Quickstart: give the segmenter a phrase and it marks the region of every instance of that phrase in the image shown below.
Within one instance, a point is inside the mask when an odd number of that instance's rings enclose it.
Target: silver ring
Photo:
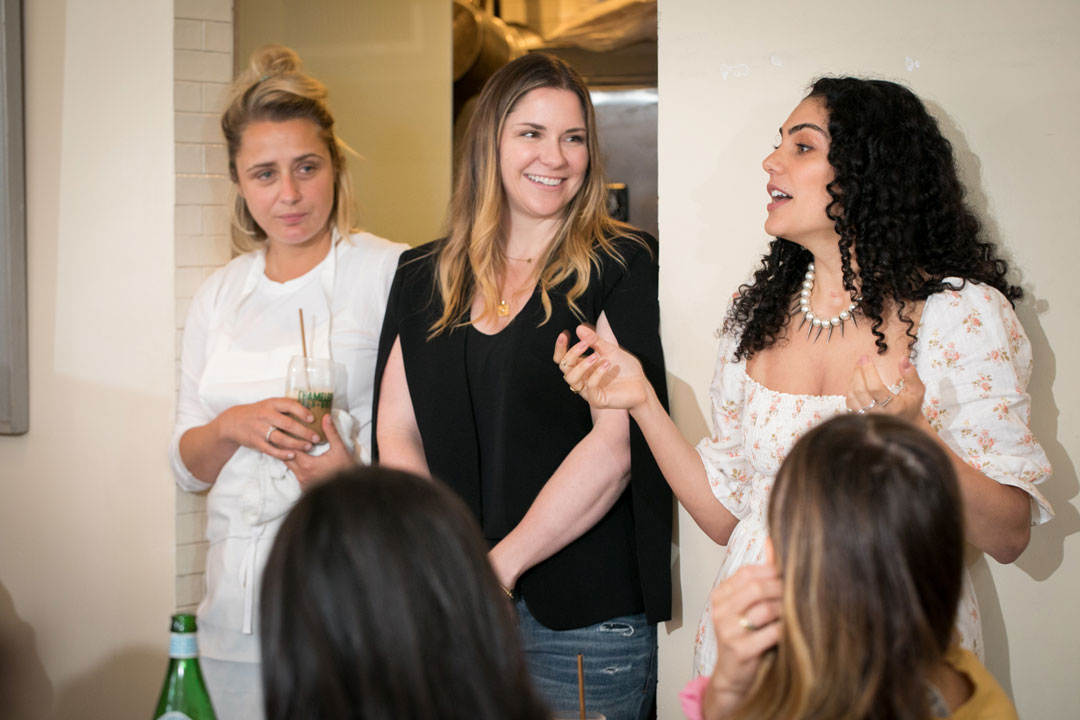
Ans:
[[[747,615],[741,615],[738,621],[740,627],[749,632],[757,631],[761,628],[753,622]]]
[[[891,402],[894,397],[894,395],[890,393],[888,397],[883,401],[878,404],[878,407],[883,408],[887,406]]]
[[[856,412],[861,415],[865,414],[868,411],[873,408],[878,404],[876,400],[872,400],[871,403],[858,409]]]
[[[559,362],[559,366],[560,368],[565,370],[567,367],[567,361],[565,358]]]
[[[264,437],[265,441],[269,443],[271,435],[275,431],[279,429],[271,425],[268,430]]]

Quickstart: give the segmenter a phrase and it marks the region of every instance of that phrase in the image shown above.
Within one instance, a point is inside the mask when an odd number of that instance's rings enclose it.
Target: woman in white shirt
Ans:
[[[206,594],[198,610],[200,652],[209,690],[220,719],[258,717],[262,711],[259,677],[256,600],[260,574],[280,521],[305,486],[369,456],[372,383],[379,330],[401,246],[366,233],[350,233],[352,197],[344,156],[346,147],[336,138],[323,84],[300,71],[300,59],[288,48],[270,46],[255,52],[247,71],[236,80],[222,123],[234,185],[233,246],[241,254],[205,282],[194,298],[185,328],[177,418],[170,454],[176,482],[187,491],[208,491]],[[299,421],[313,418],[306,408],[283,394],[289,357],[302,353],[298,308],[307,322],[307,354],[336,363],[334,412],[322,419],[326,445]]]

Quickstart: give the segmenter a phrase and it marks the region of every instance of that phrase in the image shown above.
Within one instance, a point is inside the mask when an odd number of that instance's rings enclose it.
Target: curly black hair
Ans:
[[[953,286],[943,280],[952,277],[993,286],[1013,303],[1023,297],[1023,289],[1007,281],[1008,264],[982,236],[980,222],[965,201],[965,189],[959,180],[952,148],[919,98],[907,88],[893,82],[846,77],[816,79],[807,97],[824,101],[831,143],[827,158],[836,175],[826,188],[832,199],[825,211],[837,231],[844,286],[855,297],[855,273],[851,266],[852,247],[858,242],[859,312],[869,319],[879,354],[886,352],[882,313],[887,301],[896,301],[900,320],[906,323],[909,347],[915,343],[914,322],[907,313],[912,304]],[[742,285],[724,323],[723,332],[741,333],[734,359],[748,358],[780,338],[812,256],[808,250],[781,237],[773,240],[751,282]]]

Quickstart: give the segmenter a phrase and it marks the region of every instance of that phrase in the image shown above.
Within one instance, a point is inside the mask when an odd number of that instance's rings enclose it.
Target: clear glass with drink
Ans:
[[[320,437],[319,443],[323,443],[327,441],[322,428],[323,417],[331,412],[333,406],[335,383],[335,363],[328,359],[307,358],[302,356],[293,356],[289,364],[286,379],[285,396],[296,400],[311,412],[314,417],[313,421],[309,423],[299,420]]]

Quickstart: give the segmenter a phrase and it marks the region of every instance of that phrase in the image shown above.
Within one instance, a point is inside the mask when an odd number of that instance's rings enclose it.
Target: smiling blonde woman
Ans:
[[[590,412],[548,360],[552,344],[580,322],[590,322],[604,336],[636,348],[654,382],[664,378],[657,297],[658,247],[654,238],[610,218],[591,102],[581,77],[562,61],[537,53],[511,62],[488,80],[471,119],[450,210],[447,238],[405,253],[395,279],[380,345],[377,439],[380,461],[442,479],[462,497],[482,526],[496,574],[516,609],[533,680],[554,711],[577,708],[577,654],[584,654],[588,706],[614,720],[634,720],[649,712],[656,684],[656,623],[670,617],[671,496],[642,438],[623,410]]]

